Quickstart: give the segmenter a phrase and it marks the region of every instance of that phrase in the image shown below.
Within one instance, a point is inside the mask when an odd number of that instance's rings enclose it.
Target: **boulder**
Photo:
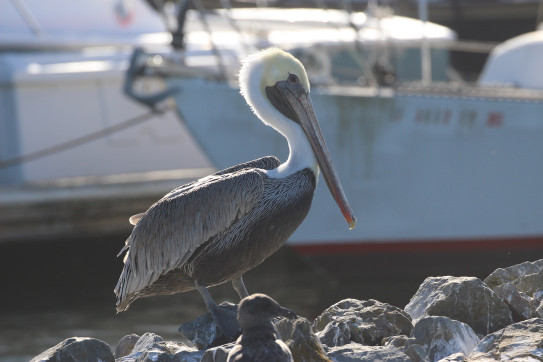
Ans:
[[[467,361],[467,356],[462,353],[459,352],[451,355],[439,360],[439,361],[436,362],[463,362]]]
[[[493,289],[495,287],[505,283],[511,282],[522,277],[526,275],[540,273],[543,269],[543,259],[537,261],[531,262],[526,262],[504,268],[498,268],[487,277],[484,281],[489,287]]]
[[[444,276],[440,277],[428,277],[421,285],[404,310],[414,319],[418,319],[426,315],[443,316],[466,323],[478,334],[485,335],[505,327],[513,322],[510,309],[499,296],[480,280],[474,277],[461,277]]]
[[[543,354],[543,318],[534,318],[510,325],[501,330],[488,335],[480,341],[474,350],[468,357],[468,361],[490,361],[494,360],[509,361],[515,360],[530,361],[541,361]]]
[[[153,333],[146,333],[140,337],[134,346],[130,354],[118,359],[117,362],[198,362],[202,357],[204,351],[200,351],[193,347],[188,346],[181,342],[169,341],[164,341],[163,338]]]
[[[130,354],[132,352],[133,348],[137,342],[139,340],[140,336],[136,334],[132,334],[122,337],[119,341],[115,349],[114,354],[115,359],[118,359],[125,356]]]
[[[513,320],[517,322],[531,318],[535,316],[535,309],[531,298],[526,295],[519,292],[513,283],[509,282],[497,286],[493,289],[496,294],[500,296],[509,307],[512,313]]]
[[[514,281],[516,288],[521,292],[531,297],[536,293],[543,290],[543,270],[536,273],[525,275],[521,277]]]
[[[202,357],[201,362],[226,362],[230,351],[235,345],[237,343],[234,342],[215,347],[213,347],[205,351]]]
[[[318,337],[313,332],[311,324],[306,318],[298,317],[297,319],[291,320],[284,318],[279,319],[275,324],[279,333],[280,337],[290,349],[294,359],[296,362],[325,361],[329,361],[329,360]]]
[[[104,342],[94,338],[80,337],[71,337],[48,349],[32,359],[31,362],[54,361],[70,362],[91,361],[115,362],[115,359],[110,347]]]
[[[236,341],[237,337],[236,335],[233,339],[228,339],[217,326],[210,313],[206,312],[204,315],[197,317],[194,321],[183,323],[178,330],[183,336],[189,340],[200,350],[207,350],[208,348],[217,346]],[[232,313],[232,315],[237,315],[237,305],[227,302],[223,302],[218,306]]]
[[[358,362],[362,361],[372,362],[376,361],[389,362],[412,362],[411,358],[404,353],[394,347],[376,346],[367,346],[352,342],[345,345],[332,347],[328,348],[328,357],[335,362]]]
[[[411,335],[416,345],[424,346],[425,355],[431,361],[437,361],[456,353],[462,353],[468,356],[478,343],[479,339],[471,327],[464,323],[442,316],[425,316],[415,322]],[[405,351],[406,354],[410,354]]]
[[[410,316],[399,308],[374,300],[367,300],[345,299],[333,305],[325,310],[321,315],[317,317],[314,323],[314,328],[317,332],[321,341],[331,347],[338,346],[350,341],[366,345],[375,346],[380,345],[383,338],[401,334],[408,335],[411,331],[412,325]]]

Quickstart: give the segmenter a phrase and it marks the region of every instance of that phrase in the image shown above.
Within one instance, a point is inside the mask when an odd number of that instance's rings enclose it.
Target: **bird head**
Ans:
[[[301,62],[290,54],[278,48],[269,48],[252,55],[245,60],[239,73],[240,91],[255,114],[266,124],[274,128],[288,139],[292,151],[293,146],[289,137],[297,136],[303,132],[304,136],[308,141],[330,191],[351,229],[356,226],[356,219],[345,196],[318,123],[309,94],[310,86],[307,74]]]

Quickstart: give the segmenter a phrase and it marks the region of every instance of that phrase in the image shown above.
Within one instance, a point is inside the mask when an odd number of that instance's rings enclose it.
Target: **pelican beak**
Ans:
[[[351,230],[356,226],[356,220],[351,207],[344,193],[337,173],[333,164],[323,136],[318,123],[311,100],[307,91],[298,83],[294,84],[288,81],[278,81],[274,87],[266,87],[266,93],[271,102],[280,112],[300,125],[307,137],[310,143],[327,185],[334,199],[338,205],[345,219],[348,223]]]

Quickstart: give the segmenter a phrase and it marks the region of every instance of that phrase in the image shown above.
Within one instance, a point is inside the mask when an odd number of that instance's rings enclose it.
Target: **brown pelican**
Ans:
[[[239,74],[241,93],[256,115],[287,138],[290,150],[287,161],[282,165],[276,157],[266,157],[234,166],[175,189],[154,204],[144,213],[133,216],[130,220],[135,226],[122,251],[128,249],[124,260],[125,264],[115,289],[117,297],[117,311],[125,311],[136,298],[189,291],[196,288],[200,293],[217,324],[228,336],[233,337],[239,328],[234,316],[224,314],[210,296],[207,287],[231,281],[240,298],[248,296],[242,277],[244,273],[258,265],[280,248],[305,218],[310,208],[320,169],[335,200],[351,228],[355,226],[356,220],[344,194],[319,127],[309,96],[309,81],[303,66],[296,58],[276,47],[253,54],[245,60]]]
[[[286,362],[293,361],[293,357],[287,345],[280,339],[272,320],[275,317],[283,317],[291,319],[297,318],[296,314],[290,310],[282,307],[274,300],[265,294],[254,294],[245,298],[239,303],[238,314],[238,320],[243,332],[236,342],[235,346],[228,354],[227,362],[254,362],[258,361],[277,362]]]

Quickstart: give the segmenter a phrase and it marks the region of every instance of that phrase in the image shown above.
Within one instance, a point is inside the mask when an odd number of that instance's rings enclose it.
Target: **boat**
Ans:
[[[85,165],[94,152],[100,152],[95,173],[74,172],[60,176],[49,163],[43,169],[51,172],[48,178],[29,178],[32,162],[18,163],[19,177],[12,167],[2,169],[0,239],[7,240],[127,231],[126,216],[145,210],[159,194],[176,184],[251,159],[271,154],[286,159],[286,141],[255,121],[239,93],[235,76],[241,59],[256,49],[279,45],[304,61],[312,82],[312,99],[334,162],[360,224],[349,232],[323,186],[318,187],[311,213],[287,243],[302,254],[319,255],[400,251],[542,247],[541,204],[543,196],[537,189],[543,178],[543,171],[537,167],[537,154],[543,150],[539,137],[543,126],[538,118],[543,110],[543,91],[531,85],[518,83],[514,79],[496,78],[491,60],[479,84],[464,83],[450,72],[448,50],[482,45],[458,42],[452,30],[426,21],[399,17],[376,6],[365,13],[324,9],[224,9],[220,10],[182,9],[183,14],[172,14],[168,8],[161,8],[162,18],[183,22],[183,27],[173,21],[168,27],[177,41],[172,49],[136,48],[129,62],[124,56],[124,89],[139,105],[123,99],[121,104],[155,112],[174,97],[178,120],[174,119],[160,131],[159,147],[169,138],[171,149],[158,148],[142,157],[127,152],[128,162],[101,151],[109,139],[119,137],[122,147],[131,143],[123,132],[100,140],[99,147],[72,149],[66,154],[57,153],[48,160],[66,172],[71,164]],[[11,148],[13,154],[3,154],[4,161],[66,140],[52,138],[45,144],[41,133],[28,149]],[[94,128],[71,124],[78,131],[61,136],[83,141],[88,132],[109,131],[111,115]],[[198,103],[203,94],[214,96],[213,108]],[[182,135],[193,148],[185,152],[179,148]],[[132,131],[133,140],[141,140],[141,134]],[[497,47],[490,59],[501,58]],[[154,130],[157,122],[144,124]],[[528,74],[535,70],[520,66]],[[135,114],[123,110],[124,117]],[[509,51],[524,51],[514,46]]]
[[[318,18],[319,11],[330,20],[324,24],[339,34],[350,32],[351,38],[329,45],[321,35],[319,44],[299,43],[294,33],[273,23],[276,18],[269,14],[255,20],[261,29],[257,44],[274,45],[274,39],[281,39],[282,46],[306,62],[312,83],[312,99],[331,153],[359,223],[356,229],[348,231],[335,209],[331,198],[321,186],[317,191],[310,214],[289,240],[288,244],[303,254],[315,255],[430,250],[438,251],[511,250],[543,247],[543,207],[543,194],[538,189],[543,180],[543,169],[537,166],[538,155],[543,152],[542,132],[543,90],[536,64],[542,44],[540,31],[509,40],[493,49],[483,73],[477,83],[467,83],[457,79],[444,81],[433,73],[444,65],[434,61],[447,54],[445,50],[458,45],[453,37],[443,37],[432,43],[428,35],[420,34],[411,42],[395,44],[393,39],[376,35],[375,42],[361,36],[367,31],[375,31],[375,24],[385,24],[383,19],[374,23],[353,13],[340,14],[329,10],[317,10],[305,20],[310,22]],[[218,169],[270,153],[285,158],[286,142],[270,130],[257,124],[238,93],[234,73],[223,69],[236,68],[236,59],[232,56],[221,64],[222,39],[209,37],[218,70],[211,76],[179,76],[175,70],[179,63],[163,62],[158,67],[148,66],[144,71],[163,76],[169,90],[178,90],[175,94],[179,115]],[[231,9],[227,15],[237,23],[241,35],[249,19]],[[408,49],[418,56],[398,63],[394,61],[394,55]],[[198,100],[205,94],[214,98],[214,107],[198,106]],[[417,69],[418,82],[403,73],[402,66]],[[424,21],[416,26],[422,30],[427,25]],[[144,59],[151,55],[142,53],[138,55]],[[305,21],[300,15],[295,24]]]

